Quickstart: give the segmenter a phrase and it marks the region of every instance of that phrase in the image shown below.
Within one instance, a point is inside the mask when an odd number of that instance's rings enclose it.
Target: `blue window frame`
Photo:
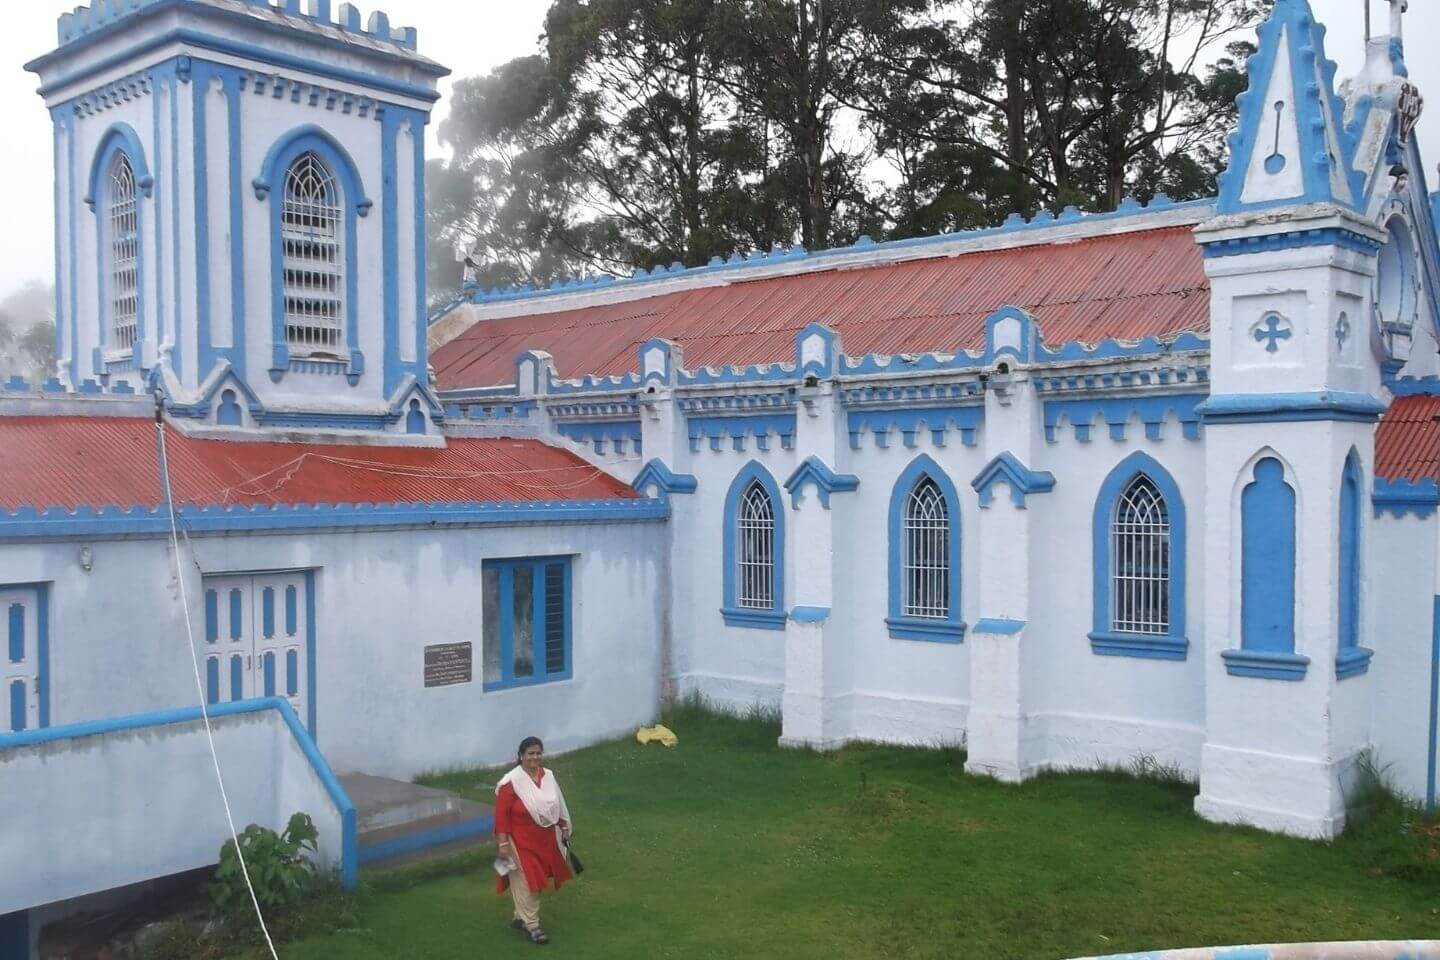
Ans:
[[[1353,448],[1347,457],[1342,474],[1339,513],[1339,569],[1338,620],[1339,633],[1336,666],[1337,680],[1367,673],[1372,651],[1360,645],[1361,603],[1362,527],[1361,492],[1363,488],[1363,475],[1358,454]]]
[[[722,616],[726,625],[776,630],[785,629],[784,584],[784,515],[779,487],[770,473],[758,462],[752,460],[737,475],[726,494],[723,533],[723,597]]]
[[[572,559],[565,556],[484,561],[482,565],[482,678],[485,691],[568,679],[572,674],[571,647],[572,625]]]
[[[962,641],[966,624],[961,620],[960,503],[954,486],[945,472],[930,456],[920,455],[902,472],[893,489],[889,510],[889,613],[886,622],[891,638],[957,643]]]
[[[1186,520],[1184,503],[1176,482],[1156,460],[1143,453],[1135,453],[1120,462],[1105,479],[1097,496],[1092,523],[1093,629],[1089,636],[1094,654],[1168,660],[1186,660],[1188,644],[1185,634]]]

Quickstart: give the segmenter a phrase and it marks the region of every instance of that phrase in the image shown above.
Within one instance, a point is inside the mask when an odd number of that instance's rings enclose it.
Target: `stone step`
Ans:
[[[357,832],[362,836],[374,830],[389,828],[452,812],[457,809],[462,799],[444,791],[403,781],[360,773],[348,773],[338,777],[356,809]]]

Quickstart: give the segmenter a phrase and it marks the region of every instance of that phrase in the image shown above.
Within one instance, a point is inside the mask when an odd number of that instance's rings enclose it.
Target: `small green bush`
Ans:
[[[239,835],[240,849],[261,911],[285,910],[293,907],[314,889],[316,878],[315,865],[304,853],[316,853],[318,832],[308,814],[296,813],[291,817],[283,835],[252,823]],[[250,914],[253,908],[234,840],[227,840],[221,849],[220,860],[208,890],[212,911],[221,918],[232,921]]]

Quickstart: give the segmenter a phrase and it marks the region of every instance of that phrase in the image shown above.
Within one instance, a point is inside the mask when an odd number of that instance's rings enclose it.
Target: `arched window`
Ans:
[[[889,586],[889,615],[886,621],[891,637],[956,643],[963,639],[964,625],[960,618],[960,537],[958,499],[948,476],[932,458],[921,455],[901,474],[892,493],[890,509]]]
[[[737,578],[736,606],[749,609],[770,609],[773,605],[773,583],[775,567],[774,548],[775,523],[773,502],[760,481],[752,481],[742,496],[738,518]]]
[[[1094,609],[1092,649],[1096,654],[1177,660],[1185,660],[1189,644],[1184,634],[1185,594],[1185,513],[1178,487],[1160,464],[1144,453],[1135,453],[1120,463],[1104,481],[1096,501],[1093,525]]]
[[[727,493],[724,523],[724,596],[722,614],[727,625],[783,630],[786,616],[783,600],[783,566],[784,560],[783,515],[778,509],[781,494],[772,476],[758,462],[750,462],[736,477]]]
[[[1360,644],[1361,619],[1362,516],[1361,507],[1362,473],[1358,455],[1353,449],[1348,456],[1343,469],[1339,510],[1339,584],[1338,607],[1339,634],[1336,667],[1338,680],[1367,673],[1372,651]]]
[[[132,166],[125,153],[116,151],[109,170],[107,236],[109,261],[107,298],[109,311],[106,349],[110,351],[130,351],[134,349],[138,325],[138,254],[139,248],[136,180]]]
[[[1118,498],[1110,532],[1110,600],[1112,629],[1119,633],[1166,634],[1169,626],[1170,528],[1168,507],[1153,480],[1142,473],[1136,476]]]
[[[943,494],[932,477],[925,475],[909,491],[903,524],[903,589],[902,612],[904,616],[943,619],[948,616],[950,608],[949,577],[949,513]]]
[[[344,346],[344,312],[345,266],[343,226],[340,192],[332,172],[315,152],[307,151],[294,160],[286,172],[280,215],[283,272],[285,340],[293,356],[341,356]]]

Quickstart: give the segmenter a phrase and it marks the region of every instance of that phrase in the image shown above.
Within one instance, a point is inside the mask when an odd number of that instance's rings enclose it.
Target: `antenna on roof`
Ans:
[[[1367,47],[1371,39],[1372,34],[1371,21],[1371,0],[1362,0],[1364,7],[1364,35]]]

